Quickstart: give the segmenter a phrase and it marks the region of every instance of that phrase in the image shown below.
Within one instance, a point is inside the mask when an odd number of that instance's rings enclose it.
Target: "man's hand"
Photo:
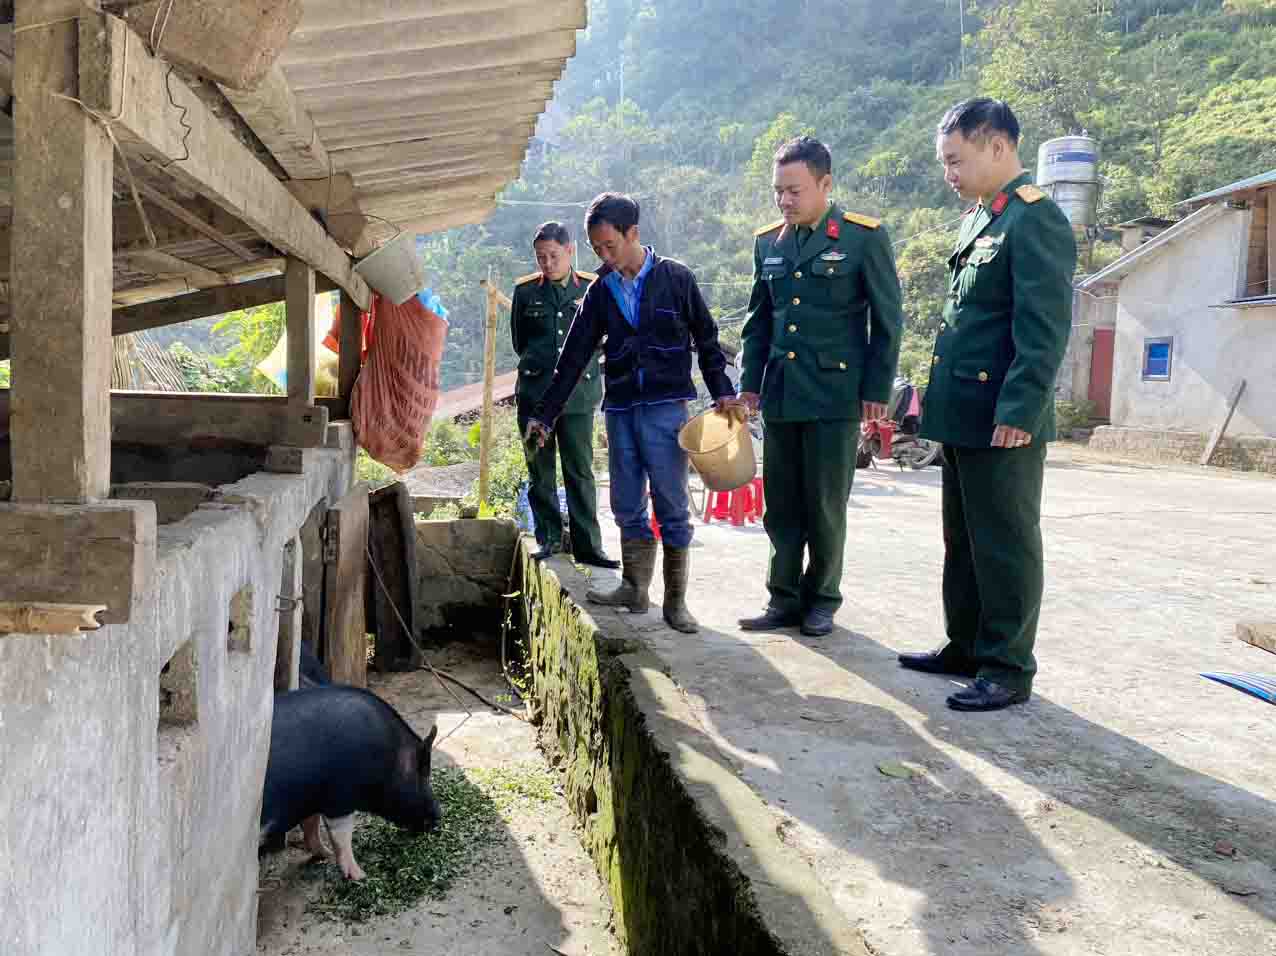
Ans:
[[[744,405],[751,416],[757,414],[760,408],[761,401],[759,393],[746,391],[739,394],[736,400]]]
[[[738,397],[732,396],[726,396],[715,400],[714,407],[716,411],[742,423],[748,419],[750,412],[748,405]]]
[[[991,447],[1000,448],[1015,448],[1029,445],[1032,441],[1031,434],[1010,426],[998,425],[994,431],[991,442]]]
[[[525,445],[529,448],[543,448],[551,433],[551,429],[543,423],[535,419],[529,419],[524,440]]]
[[[878,421],[886,418],[887,414],[887,404],[880,402],[868,402],[866,401],[862,403],[862,420],[867,421]]]

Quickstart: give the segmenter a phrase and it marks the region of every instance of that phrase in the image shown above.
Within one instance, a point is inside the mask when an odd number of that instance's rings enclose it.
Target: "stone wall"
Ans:
[[[1105,426],[1095,429],[1088,442],[1089,448],[1127,457],[1157,461],[1198,463],[1207,446],[1208,436],[1194,432]],[[1216,449],[1210,464],[1219,467],[1276,474],[1276,439],[1239,437],[1235,438],[1224,437]]]
[[[497,633],[501,625],[503,596],[507,592],[519,539],[519,531],[513,522],[492,519],[459,519],[437,521],[425,520],[416,523],[418,626],[423,634],[464,639],[474,632]]]
[[[316,451],[302,475],[255,474],[221,489],[186,516],[158,528],[157,571],[134,619],[77,638],[0,634],[0,953],[16,956],[64,956],[71,953],[135,956],[247,956],[255,950],[258,820],[269,733],[281,587],[285,550],[318,500],[337,498],[351,482],[353,453],[337,449]]]
[[[527,629],[533,678],[533,707],[544,747],[564,775],[566,797],[581,826],[583,840],[610,892],[618,931],[633,956],[718,956],[725,953],[753,956],[867,956],[862,939],[815,878],[808,865],[781,844],[773,816],[702,731],[665,666],[634,627],[610,619],[604,630],[578,608],[558,574],[570,575],[569,588],[578,594],[587,583],[564,562],[538,566],[523,551],[518,578],[518,603]]]

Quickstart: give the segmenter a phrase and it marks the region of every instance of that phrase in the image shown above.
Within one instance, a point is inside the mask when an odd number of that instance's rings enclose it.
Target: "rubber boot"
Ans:
[[[663,564],[664,592],[663,615],[666,622],[671,628],[683,633],[696,633],[699,625],[687,609],[685,601],[688,585],[690,548],[672,548],[666,543],[663,547]]]
[[[608,606],[623,606],[637,614],[645,613],[649,608],[649,588],[653,576],[657,544],[654,539],[630,539],[622,542],[622,582],[616,589],[605,592],[590,590],[586,595],[588,602]]]

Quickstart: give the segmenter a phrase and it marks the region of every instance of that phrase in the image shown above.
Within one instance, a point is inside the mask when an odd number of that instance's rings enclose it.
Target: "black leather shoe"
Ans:
[[[800,630],[801,634],[814,637],[825,636],[831,633],[834,627],[833,612],[827,609],[813,608],[807,612],[802,622]]]
[[[904,668],[932,674],[940,674],[973,678],[977,675],[974,667],[962,668],[946,661],[941,651],[920,653],[899,653],[898,658],[899,664]]]
[[[555,542],[544,545],[536,552],[532,554],[532,559],[539,562],[544,560],[556,554],[562,553],[562,544]]]
[[[611,570],[615,570],[621,568],[621,562],[617,560],[611,559],[604,554],[600,553],[597,554],[575,555],[575,561],[579,564]]]
[[[801,616],[795,613],[784,612],[768,605],[762,615],[756,617],[740,619],[738,623],[742,630],[749,631],[772,631],[800,625],[802,621]]]
[[[947,702],[950,708],[960,711],[990,711],[997,710],[1025,702],[1030,698],[1030,692],[1012,690],[995,682],[980,678],[976,680],[972,687],[949,696]]]

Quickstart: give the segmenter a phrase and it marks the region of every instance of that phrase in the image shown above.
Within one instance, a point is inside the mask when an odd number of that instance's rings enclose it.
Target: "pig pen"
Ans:
[[[437,792],[439,775],[459,772],[473,782],[495,772],[505,781],[547,781],[551,787],[540,798],[510,801],[500,807],[498,828],[471,857],[465,870],[440,898],[425,897],[400,913],[353,920],[323,905],[338,877],[335,863],[312,860],[294,832],[286,852],[264,856],[259,870],[258,956],[303,956],[326,953],[377,956],[406,953],[446,953],[450,956],[609,956],[626,951],[615,933],[608,894],[582,844],[580,827],[562,794],[562,784],[540,748],[534,725],[487,706],[455,684],[446,687],[427,670],[368,674],[368,687],[392,705],[422,737],[437,723],[433,763]],[[525,714],[502,674],[500,641],[522,552],[515,526],[498,520],[417,521],[416,538],[418,639],[430,664],[479,692],[485,699]],[[522,655],[523,635],[506,630],[509,655]],[[459,808],[441,798],[445,827],[451,815],[475,810],[469,803]],[[360,829],[370,823],[361,813],[356,831],[356,854]],[[370,876],[382,875],[361,859]]]
[[[305,852],[297,845],[262,869],[259,956],[331,953],[445,952],[457,956],[629,953],[645,955],[865,953],[803,862],[784,852],[768,811],[719,756],[643,635],[660,617],[592,616],[572,599],[588,583],[586,573],[560,558],[537,565],[513,523],[491,520],[417,521],[418,625],[429,663],[530,717],[527,723],[484,706],[454,686],[465,708],[427,672],[369,676],[369,686],[388,699],[421,734],[437,719],[440,738],[434,766],[476,773],[495,767],[551,767],[557,791],[554,800],[505,812],[501,838],[441,900],[427,900],[399,916],[348,924],[327,921],[306,910],[316,893]],[[501,672],[501,627],[506,626],[506,653],[520,656],[515,668],[525,675],[523,707],[513,700]],[[840,940],[838,949],[811,948],[810,918],[840,930],[820,938]]]

